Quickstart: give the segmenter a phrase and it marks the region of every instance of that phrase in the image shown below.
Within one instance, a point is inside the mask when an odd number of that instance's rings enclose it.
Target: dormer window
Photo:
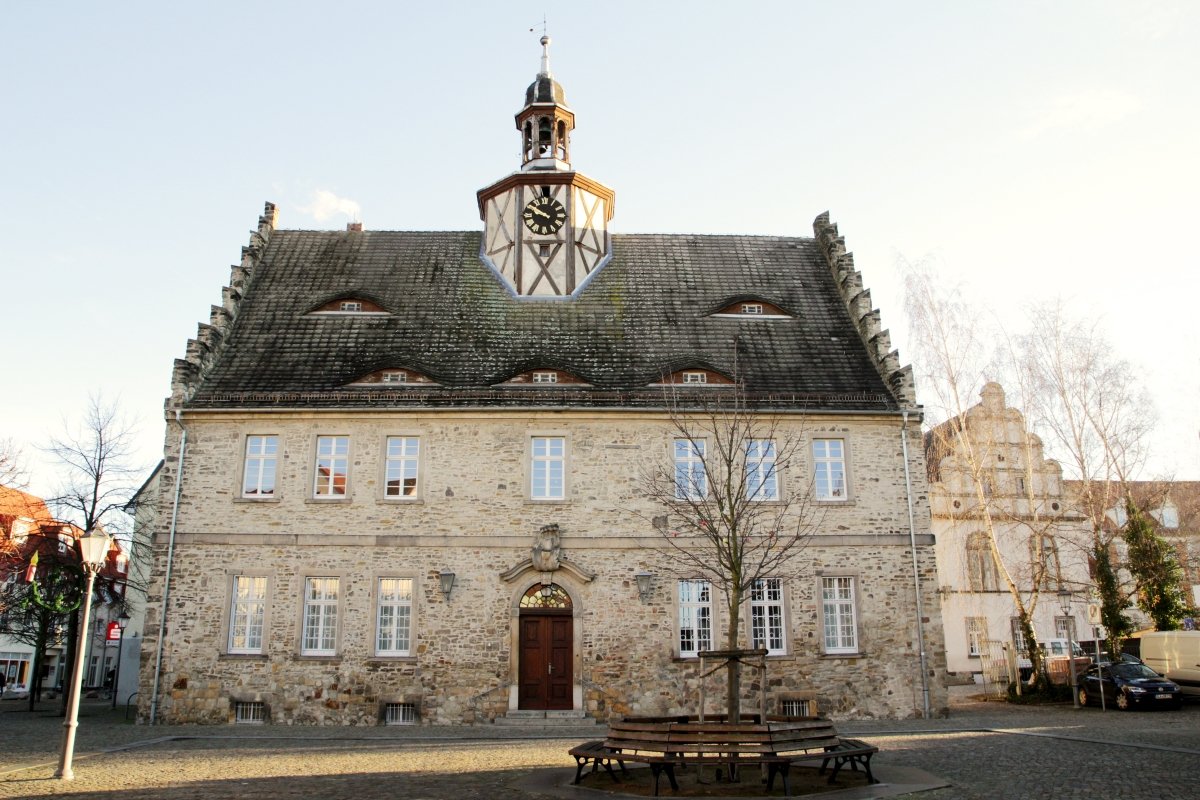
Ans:
[[[377,303],[363,297],[349,296],[325,302],[310,311],[311,314],[332,315],[384,315],[389,313]]]
[[[759,320],[786,320],[793,319],[794,315],[786,311],[779,306],[764,299],[754,297],[741,300],[728,301],[711,315],[713,316],[731,318],[744,318],[749,317]]]
[[[708,381],[707,373],[698,371],[685,371],[683,374],[683,382],[689,384],[706,384]]]
[[[379,370],[365,375],[347,384],[348,386],[367,387],[378,387],[383,384],[392,387],[403,385],[406,390],[413,388],[432,388],[440,385],[418,370],[397,368],[392,367]]]
[[[532,375],[532,383],[550,384],[554,384],[558,382],[558,376],[557,372],[551,371],[534,371]]]

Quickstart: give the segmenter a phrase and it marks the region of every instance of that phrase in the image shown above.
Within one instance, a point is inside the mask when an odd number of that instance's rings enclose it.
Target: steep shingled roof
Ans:
[[[259,253],[232,322],[216,339],[186,403],[193,407],[237,405],[327,405],[436,403],[607,404],[662,401],[661,389],[651,387],[673,370],[701,367],[743,376],[748,394],[788,405],[889,410],[899,406],[865,347],[834,282],[828,263],[815,239],[753,236],[614,235],[612,259],[574,299],[515,299],[479,257],[481,234],[474,232],[359,232],[274,230]],[[491,387],[534,367],[561,369],[591,383],[591,388],[506,390]],[[411,368],[425,374],[442,387],[422,390],[346,386],[383,368]],[[786,320],[742,320],[711,316],[734,300],[758,296],[795,316]],[[308,313],[334,298],[369,297],[388,315],[315,315]]]

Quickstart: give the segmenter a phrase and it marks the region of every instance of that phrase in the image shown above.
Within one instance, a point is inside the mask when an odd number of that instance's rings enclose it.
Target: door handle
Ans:
[[[548,674],[553,674],[553,667],[552,663],[548,663],[547,666],[548,670]]]

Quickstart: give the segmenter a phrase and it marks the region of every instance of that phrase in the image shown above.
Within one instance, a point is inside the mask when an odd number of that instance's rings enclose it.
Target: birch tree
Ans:
[[[1032,623],[1042,591],[1061,575],[1050,575],[1055,560],[1045,550],[1055,527],[1052,519],[1043,517],[1031,473],[1024,482],[1027,497],[1023,508],[1006,506],[994,501],[996,446],[993,432],[970,429],[969,412],[983,387],[1000,372],[996,343],[1005,341],[1000,332],[985,327],[985,318],[967,303],[958,287],[949,286],[932,272],[909,266],[905,276],[905,307],[914,349],[914,363],[930,417],[945,420],[929,429],[932,452],[953,455],[968,484],[964,488],[974,500],[960,512],[979,527],[995,575],[1010,597],[1036,682],[1042,682],[1044,671],[1036,631]],[[1024,468],[1031,471],[1032,459],[1027,440]],[[1018,535],[1028,546],[1014,546],[1010,539]]]
[[[1120,579],[1121,563],[1111,563],[1118,530],[1109,523],[1111,510],[1124,508],[1128,494],[1128,483],[1136,477],[1147,457],[1149,436],[1157,420],[1152,398],[1142,386],[1136,369],[1126,361],[1118,358],[1097,323],[1072,318],[1061,301],[1033,308],[1029,333],[1019,339],[1017,363],[1030,387],[1026,400],[1028,410],[1046,433],[1051,448],[1062,458],[1067,474],[1077,482],[1079,507],[1089,519],[1092,530],[1092,558],[1096,566],[1102,618],[1110,654],[1120,653],[1120,642],[1133,628],[1124,611],[1137,587]]]

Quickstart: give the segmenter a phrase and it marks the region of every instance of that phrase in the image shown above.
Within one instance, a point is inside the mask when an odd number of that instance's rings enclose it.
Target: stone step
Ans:
[[[602,726],[592,718],[588,717],[585,712],[572,710],[553,711],[509,710],[504,717],[496,717],[495,724],[500,726],[515,727],[523,727],[532,729],[549,728],[576,727],[589,728]]]

